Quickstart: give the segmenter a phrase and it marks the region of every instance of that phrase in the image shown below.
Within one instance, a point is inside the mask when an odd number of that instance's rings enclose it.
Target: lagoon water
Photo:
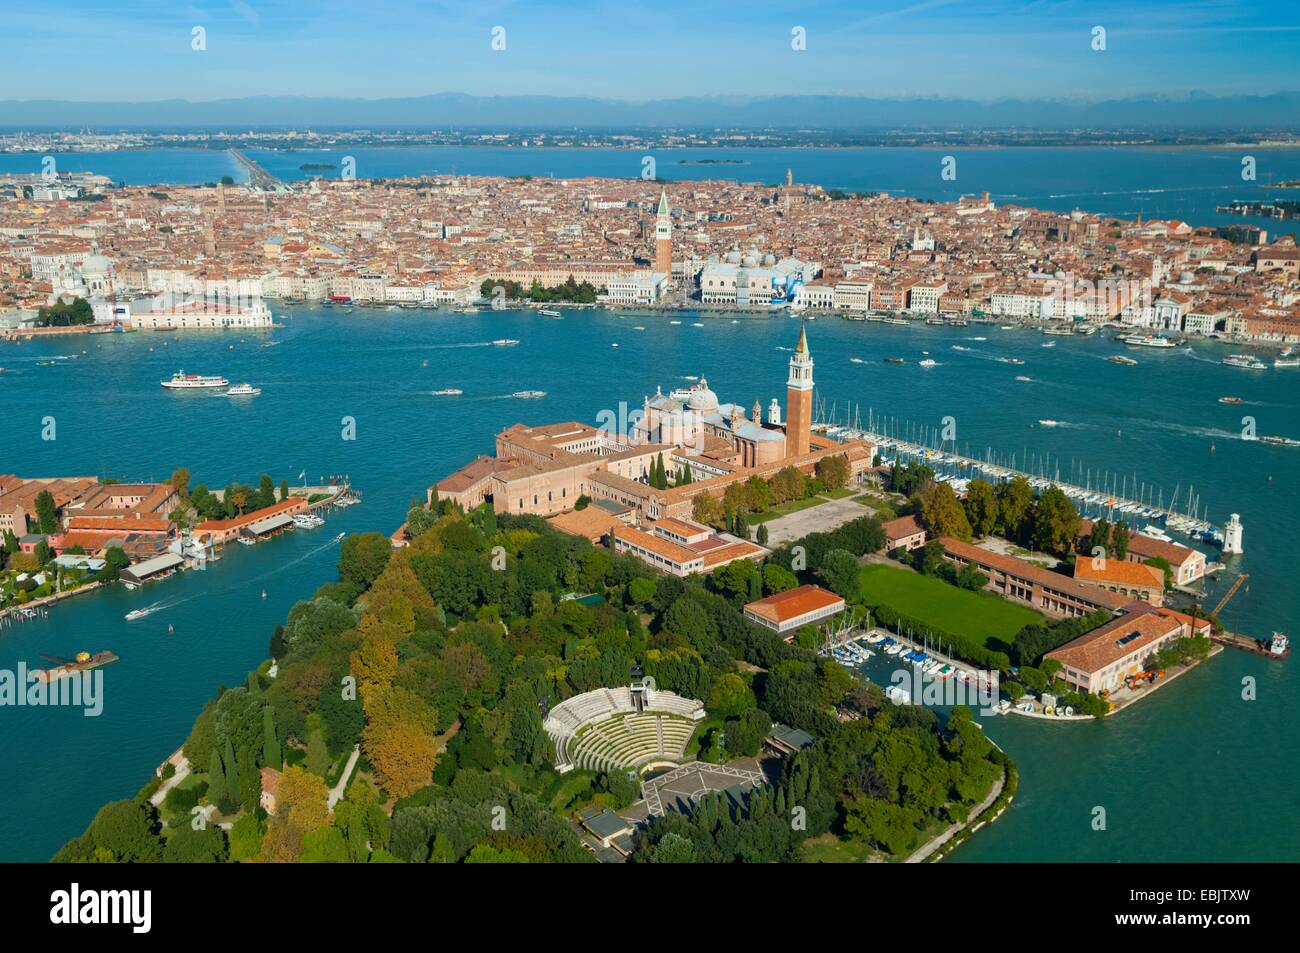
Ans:
[[[631,150],[603,148],[416,147],[412,146],[292,151],[248,150],[248,155],[273,175],[290,182],[315,176],[338,178],[345,155],[354,158],[357,178],[445,174],[636,178],[642,176],[644,156],[655,158],[654,174],[665,180],[732,179],[744,182],[782,183],[789,168],[797,182],[814,182],[829,189],[882,192],[944,202],[988,190],[995,202],[1063,211],[1079,208],[1106,216],[1183,219],[1196,226],[1249,222],[1283,234],[1298,230],[1297,223],[1219,214],[1215,207],[1236,200],[1296,199],[1296,191],[1266,188],[1267,183],[1300,179],[1300,149],[1251,147],[1177,148],[1092,147],[1056,148],[756,148]],[[66,171],[94,171],[128,184],[191,184],[218,181],[223,175],[245,182],[244,169],[226,152],[188,149],[153,149],[104,153],[56,153],[57,168]],[[0,171],[40,172],[40,154],[0,154]],[[941,160],[949,155],[956,159],[956,179],[941,178]],[[1254,156],[1256,179],[1242,181],[1242,159]],[[333,169],[303,170],[302,165],[328,165]]]
[[[785,366],[798,329],[789,317],[673,316],[570,310],[558,321],[529,312],[452,312],[275,308],[284,328],[261,333],[126,334],[4,345],[0,352],[1,472],[165,479],[177,465],[189,468],[193,482],[218,487],[234,480],[348,474],[365,501],[331,517],[322,529],[295,532],[254,547],[232,546],[216,564],[128,593],[119,587],[66,600],[44,619],[0,629],[0,670],[41,663],[41,656],[110,649],[122,658],[104,671],[105,710],[97,719],[60,709],[0,708],[0,860],[44,859],[87,824],[102,802],[134,794],[181,741],[217,684],[236,684],[265,656],[268,638],[293,603],[334,577],[336,533],[394,529],[429,483],[491,446],[495,432],[516,422],[584,420],[701,374],[725,401],[784,400]],[[1171,492],[1192,482],[1216,524],[1241,512],[1247,553],[1231,564],[1251,579],[1223,614],[1229,626],[1258,636],[1295,627],[1300,607],[1293,569],[1300,523],[1300,450],[1238,440],[1243,415],[1255,415],[1260,433],[1300,437],[1300,369],[1241,371],[1216,364],[1225,347],[1199,343],[1193,353],[1131,352],[1141,364],[1123,368],[1104,359],[1125,349],[1104,335],[1066,339],[988,326],[903,328],[824,317],[808,326],[820,400],[930,426],[953,415],[963,447],[1044,454],[1142,478]],[[1010,811],[954,854],[952,860],[1282,860],[1300,857],[1299,743],[1292,722],[1300,665],[1227,651],[1132,708],[1100,723],[1062,725],[1012,717],[988,719],[985,728],[1022,769],[1021,791]],[[252,401],[163,390],[158,383],[178,368],[250,382],[264,391]],[[166,608],[134,624],[123,621],[125,611],[157,601]],[[356,418],[356,441],[340,439],[344,416]],[[56,418],[57,440],[40,439],[45,416]],[[548,391],[540,401],[510,398],[522,388]],[[1241,699],[1247,677],[1257,680],[1257,701]],[[1107,830],[1091,829],[1097,806],[1106,808]],[[36,361],[54,354],[79,355],[49,367]],[[941,363],[928,370],[915,365],[925,350]],[[485,344],[503,336],[522,341],[510,349]],[[1224,393],[1247,401],[1232,408],[1216,401]],[[461,397],[431,396],[445,386],[463,389]],[[1226,586],[1222,578],[1210,586],[1209,606]],[[1000,363],[999,356],[1021,356],[1024,367]],[[904,366],[881,363],[890,354],[908,358]]]

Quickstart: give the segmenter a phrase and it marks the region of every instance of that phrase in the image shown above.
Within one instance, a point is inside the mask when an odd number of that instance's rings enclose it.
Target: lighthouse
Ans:
[[[1233,513],[1224,531],[1224,539],[1222,547],[1222,554],[1243,554],[1243,529],[1239,514]]]

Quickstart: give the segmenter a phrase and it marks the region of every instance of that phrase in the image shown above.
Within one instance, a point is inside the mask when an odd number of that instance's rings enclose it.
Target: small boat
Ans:
[[[701,322],[693,322],[691,326],[694,327],[704,327],[704,324]]]
[[[866,362],[862,358],[854,356],[849,359],[851,363],[859,364],[863,364]]]
[[[926,358],[918,362],[919,366],[928,368],[936,366],[938,362],[930,358]]]
[[[896,364],[902,364],[906,363],[904,358],[900,357],[887,357],[883,359],[885,363]]]
[[[1242,404],[1244,402],[1242,398],[1235,396],[1222,396],[1218,398],[1219,403],[1234,405]]]
[[[1053,348],[1056,346],[1056,342],[1052,341],[1044,342],[1040,345],[1043,348]]]
[[[1022,375],[1017,375],[1015,378],[1016,381],[1025,382],[1032,382],[1032,378],[1028,376]]]
[[[237,542],[241,545],[250,546],[255,545],[255,540],[249,537],[241,536],[237,538]]]
[[[950,349],[963,352],[967,352],[971,350],[970,348],[959,345],[953,344]]]
[[[1022,359],[1011,357],[1002,357],[998,359],[1002,362],[1014,365],[1024,365],[1026,362]]]
[[[682,322],[679,320],[671,320],[670,323],[672,325],[680,325]]]
[[[1059,421],[1054,420],[1050,419],[1041,419],[1037,422],[1042,426],[1047,427],[1055,427],[1059,425]]]
[[[341,542],[345,537],[347,533],[341,532],[335,537],[334,542]]]
[[[644,326],[634,326],[633,330],[638,331],[644,331],[646,330]]]
[[[446,388],[437,390],[429,392],[434,396],[458,396],[463,394],[463,390],[455,388]]]
[[[156,611],[161,607],[162,603],[155,603],[155,604],[128,612],[123,618],[127,621],[135,621],[148,615]]]
[[[229,388],[226,392],[226,396],[236,397],[239,396],[256,396],[261,394],[261,388],[253,388],[249,383],[243,383]]]
[[[1110,362],[1121,365],[1128,366],[1132,366],[1137,365],[1137,361],[1122,355],[1113,355],[1108,358]]]
[[[1300,446],[1300,440],[1296,440],[1291,438],[1276,436],[1262,436],[1258,438],[1260,442],[1274,445],[1289,446]]]
[[[538,399],[546,396],[546,392],[539,390],[523,390],[512,393],[512,396],[520,399]]]
[[[495,339],[490,342],[493,346],[503,347],[516,345],[520,343],[518,339]]]
[[[618,342],[613,342],[611,345],[612,348],[617,348],[620,346]]]

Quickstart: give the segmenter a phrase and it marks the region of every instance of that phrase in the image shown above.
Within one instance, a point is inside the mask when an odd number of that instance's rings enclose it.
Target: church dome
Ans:
[[[707,379],[701,378],[699,384],[693,388],[687,403],[691,410],[702,413],[708,413],[718,410],[718,399],[716,393],[709,389]]]
[[[106,257],[102,255],[93,254],[86,257],[81,267],[82,274],[106,274],[111,270],[112,266],[110,260]]]

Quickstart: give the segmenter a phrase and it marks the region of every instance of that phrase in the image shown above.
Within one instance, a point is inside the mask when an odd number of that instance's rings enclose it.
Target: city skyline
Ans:
[[[828,2],[791,7],[763,2],[737,13],[723,3],[611,4],[594,0],[561,11],[553,2],[481,4],[469,12],[447,3],[400,3],[363,11],[343,3],[243,2],[160,11],[142,3],[104,13],[82,0],[62,0],[42,7],[10,11],[11,34],[25,39],[6,48],[5,98],[18,101],[209,100],[257,96],[321,96],[368,99],[436,94],[590,96],[635,102],[683,96],[839,95],[897,99],[948,97],[985,101],[1024,97],[1086,101],[1143,96],[1264,94],[1300,88],[1300,60],[1295,55],[1300,16],[1282,3],[1215,2],[1126,4],[922,0],[899,7]],[[59,50],[59,69],[48,68],[53,49]]]

